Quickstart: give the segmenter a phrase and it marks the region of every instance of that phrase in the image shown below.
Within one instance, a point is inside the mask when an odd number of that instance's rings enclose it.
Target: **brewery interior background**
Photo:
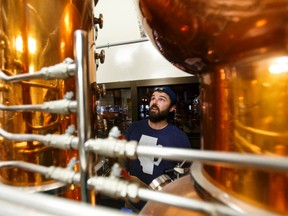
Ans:
[[[99,1],[95,10],[95,15],[103,14],[103,28],[98,30],[98,36],[96,42],[96,49],[105,51],[105,63],[99,64],[97,72],[97,84],[101,87],[106,89],[106,94],[101,97],[97,104],[98,124],[98,133],[100,137],[107,137],[110,129],[114,126],[118,126],[122,134],[131,122],[146,118],[148,113],[147,104],[148,106],[149,92],[155,87],[161,85],[169,85],[176,92],[178,99],[177,107],[174,120],[172,123],[187,133],[193,148],[200,148],[199,123],[199,114],[197,108],[197,101],[199,94],[199,83],[197,77],[182,71],[174,66],[163,57],[155,48],[145,35],[140,23],[137,13],[134,1],[130,0],[108,0],[104,1]]]

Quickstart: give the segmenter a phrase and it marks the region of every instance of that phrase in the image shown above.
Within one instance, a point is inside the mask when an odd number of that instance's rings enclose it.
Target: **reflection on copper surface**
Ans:
[[[197,0],[180,1],[174,0],[140,0],[139,5],[145,30],[157,49],[173,64],[183,70],[199,76],[201,83],[201,94],[200,98],[202,110],[201,116],[202,132],[202,145],[205,150],[231,151],[238,152],[280,156],[287,155],[286,149],[288,136],[287,85],[287,15],[288,0],[268,0],[258,1],[254,0],[236,1],[209,0],[205,1]],[[280,213],[288,213],[288,196],[285,192],[288,184],[288,178],[285,173],[267,172],[262,172],[250,169],[235,169],[212,166],[206,166],[205,170],[208,178],[227,192],[243,199],[254,205]],[[279,145],[282,150],[279,154]]]
[[[187,215],[192,216],[205,216],[206,214],[181,208],[171,206],[163,205],[165,204],[154,203],[150,200],[144,207],[140,213],[140,215],[148,215],[152,216],[163,215],[179,215],[183,216]],[[188,175],[178,179],[173,182],[166,185],[162,188],[162,192],[169,193],[189,198],[192,198],[197,200],[201,200],[199,196],[197,194],[195,190],[191,181],[191,177]],[[180,187],[178,186],[181,185]]]
[[[287,105],[286,80],[286,73],[270,73],[268,69],[270,64],[276,58],[262,56],[262,59],[253,59],[240,62],[231,66],[223,66],[221,70],[215,72],[215,79],[212,74],[210,78],[215,85],[203,83],[202,87],[204,93],[202,99],[204,104],[210,104],[203,114],[203,128],[209,128],[209,130],[203,130],[204,144],[205,149],[232,151],[271,155],[287,155],[284,150],[281,154],[276,150],[276,146],[285,146],[287,138],[287,112],[283,107]],[[229,169],[210,167],[205,167],[208,174],[223,186],[225,189],[251,203],[255,203],[259,206],[283,212],[287,211],[286,206],[288,198],[286,194],[280,194],[275,191],[281,191],[287,187],[288,180],[286,174],[270,172],[260,172],[248,169],[242,170]],[[225,79],[220,79],[222,71],[225,71]],[[281,182],[276,187],[274,179]],[[282,201],[280,201],[274,202],[277,198]],[[216,96],[217,100],[211,99]],[[273,195],[274,199],[269,198]]]
[[[90,34],[93,30],[92,0],[45,0],[41,1],[35,0],[24,1],[12,0],[0,0],[0,40],[1,44],[0,49],[0,60],[1,68],[7,75],[13,75],[27,73],[34,73],[42,68],[57,64],[68,57],[73,57],[73,34],[76,29],[84,29]],[[66,80],[35,80],[16,83],[7,83],[0,81],[1,86],[5,86],[0,92],[0,103],[7,105],[34,104],[40,104],[46,101],[62,99],[67,92],[71,91],[75,92],[75,83],[74,76]],[[75,114],[65,116],[56,114],[47,114],[39,112],[28,112],[22,113],[18,112],[0,111],[0,124],[2,128],[12,133],[53,134],[63,134],[69,125],[76,124],[76,118]],[[25,161],[46,166],[66,166],[71,158],[78,155],[76,151],[66,151],[43,146],[40,142],[17,142],[1,139],[1,156],[1,160],[12,160]],[[1,169],[1,179],[4,183],[20,186],[32,186],[51,183],[40,174],[25,171],[15,168],[12,169]]]
[[[266,0],[260,2],[256,0],[244,0],[241,4],[237,1],[232,1],[210,0],[206,1],[196,0],[183,1],[171,0],[139,0],[139,8],[143,17],[143,25],[148,35],[162,54],[172,63],[181,69],[191,73],[198,73],[209,63],[215,63],[234,60],[238,58],[242,58],[249,54],[252,50],[254,54],[266,53],[271,50],[284,49],[285,39],[286,34],[285,29],[287,12],[286,6],[287,0]]]

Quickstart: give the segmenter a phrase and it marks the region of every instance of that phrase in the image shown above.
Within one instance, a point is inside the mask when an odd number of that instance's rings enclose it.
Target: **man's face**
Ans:
[[[174,106],[171,107],[171,101],[169,97],[166,93],[162,92],[157,92],[157,91],[153,93],[150,100],[149,109],[149,119],[153,122],[158,122],[167,119],[169,113],[173,111],[174,110]]]

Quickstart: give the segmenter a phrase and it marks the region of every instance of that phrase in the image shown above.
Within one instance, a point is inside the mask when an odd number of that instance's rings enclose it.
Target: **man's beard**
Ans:
[[[166,109],[161,111],[159,109],[156,105],[152,105],[149,110],[149,117],[150,121],[155,122],[159,122],[167,119],[169,114],[169,108]],[[158,112],[157,111],[155,112],[156,111],[151,111],[152,108],[157,108]]]

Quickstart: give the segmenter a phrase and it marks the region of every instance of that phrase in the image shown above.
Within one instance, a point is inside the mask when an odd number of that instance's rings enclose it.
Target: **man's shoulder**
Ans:
[[[172,124],[169,124],[169,129],[174,131],[180,133],[180,134],[185,133],[185,132],[176,126]]]
[[[147,121],[148,123],[148,119],[144,119],[142,120],[136,121],[131,124],[131,127],[138,126],[143,126],[148,124]]]
[[[138,121],[131,123],[127,130],[126,129],[125,135],[128,140],[135,139],[135,137],[136,137],[140,136],[143,130],[145,130],[148,124],[147,121],[143,120],[139,120],[141,121]]]
[[[128,131],[134,130],[134,129],[138,130],[140,128],[144,128],[148,125],[147,121],[149,121],[145,119],[143,120],[136,121],[132,123],[131,123],[128,129]]]
[[[186,148],[186,147],[190,148],[190,142],[188,137],[186,133],[182,130],[176,126],[172,124],[169,124],[170,130],[169,132],[168,130],[168,133],[173,134],[172,138],[182,143],[183,145],[184,146],[181,146]]]

